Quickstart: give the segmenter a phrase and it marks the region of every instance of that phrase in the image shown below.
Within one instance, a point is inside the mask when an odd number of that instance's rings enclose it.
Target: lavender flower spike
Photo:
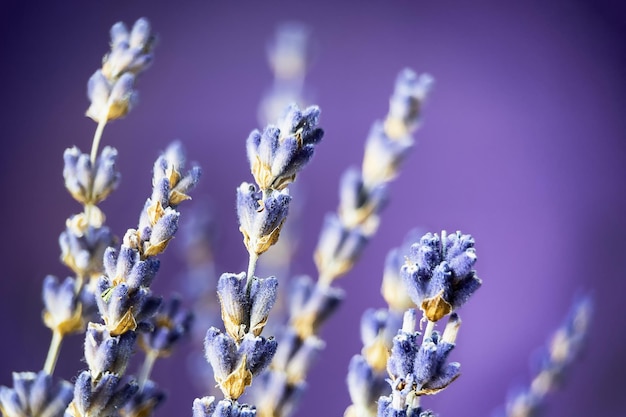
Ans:
[[[287,108],[285,113],[275,126],[270,124],[261,132],[254,130],[247,139],[247,154],[252,173],[258,186],[264,191],[271,189],[282,190],[290,183],[294,181],[297,174],[312,158],[315,146],[323,138],[323,130],[318,127],[320,109],[316,106],[311,106],[302,111],[293,103]]]
[[[476,271],[472,269],[477,259],[474,247],[474,239],[469,235],[463,235],[459,232],[449,236],[443,231],[441,236],[429,233],[423,236],[420,241],[412,246],[406,262],[402,267],[401,272],[410,297],[421,309],[428,320],[435,322],[455,310],[467,301],[472,294],[481,286],[482,282],[476,275]]]
[[[0,410],[5,417],[22,417],[26,416],[35,417],[62,417],[65,409],[72,399],[72,385],[62,380],[58,385],[54,386],[52,382],[52,377],[43,371],[38,373],[27,372],[19,373],[13,373],[13,384],[14,388],[0,387]]]

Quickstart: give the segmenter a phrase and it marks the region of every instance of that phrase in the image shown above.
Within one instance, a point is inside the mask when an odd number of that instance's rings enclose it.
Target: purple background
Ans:
[[[344,381],[349,358],[360,349],[357,324],[365,307],[384,306],[378,291],[385,252],[400,244],[406,231],[416,226],[433,231],[459,229],[476,237],[479,259],[477,269],[485,285],[460,313],[465,321],[452,359],[462,363],[464,375],[446,391],[422,402],[443,416],[485,416],[503,402],[510,388],[529,381],[528,359],[560,322],[576,293],[592,291],[597,305],[588,346],[563,390],[548,399],[547,415],[626,415],[622,389],[626,372],[624,294],[626,211],[625,77],[625,16],[618,1],[438,2],[417,0],[385,2],[189,2],[121,1],[26,2],[4,1],[0,7],[0,78],[2,85],[0,184],[6,197],[0,212],[3,247],[1,252],[0,306],[3,334],[0,346],[0,384],[10,384],[11,371],[40,370],[48,347],[49,331],[41,325],[40,284],[47,273],[65,276],[68,272],[58,261],[57,238],[66,217],[80,209],[64,190],[61,177],[63,149],[75,144],[87,152],[96,125],[84,116],[86,82],[108,47],[108,28],[116,21],[148,16],[160,38],[154,66],[138,81],[141,102],[128,118],[106,126],[103,142],[118,147],[122,185],[102,206],[117,235],[134,224],[149,189],[151,162],[172,139],[180,138],[205,171],[197,195],[208,195],[218,206],[220,235],[218,261],[222,271],[241,271],[247,261],[234,216],[234,189],[242,180],[250,180],[243,141],[256,124],[257,103],[272,81],[265,57],[265,45],[279,22],[296,19],[310,25],[315,41],[315,58],[306,81],[321,107],[326,136],[313,162],[299,179],[305,198],[297,272],[314,272],[311,256],[324,213],[335,208],[337,179],[346,166],[360,163],[362,143],[374,119],[384,116],[395,76],[404,65],[433,74],[438,82],[426,110],[418,145],[392,188],[392,201],[383,216],[382,227],[358,266],[338,284],[347,290],[347,302],[323,332],[327,347],[310,376],[310,389],[299,408],[299,416],[341,416],[349,401]],[[157,415],[190,415],[191,401],[200,395],[185,376],[182,354],[156,364],[155,378],[170,391],[170,399]],[[65,344],[57,374],[71,380],[82,366],[80,338],[74,337]],[[156,290],[165,292],[177,288],[178,260],[174,250],[165,254]]]

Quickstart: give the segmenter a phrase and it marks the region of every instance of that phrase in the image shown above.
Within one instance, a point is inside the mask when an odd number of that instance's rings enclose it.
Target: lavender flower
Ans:
[[[66,265],[79,277],[83,278],[87,278],[100,275],[103,269],[102,258],[106,248],[113,244],[114,240],[113,235],[107,226],[102,226],[101,220],[94,221],[95,216],[100,216],[101,214],[97,207],[91,205],[90,216],[88,220],[84,214],[75,215],[66,221],[66,229],[59,237],[59,244],[61,248],[61,260]]]
[[[313,155],[315,146],[323,138],[323,131],[318,126],[320,110],[315,106],[308,107],[302,112],[295,104],[288,107],[282,118],[278,121],[276,126],[270,125],[261,132],[255,129],[247,139],[247,151],[252,173],[256,182],[263,191],[271,189],[282,190],[290,183],[294,181],[297,173],[309,162]]]
[[[45,307],[43,314],[44,324],[54,332],[58,332],[62,335],[82,331],[84,327],[82,311],[82,306],[79,295],[77,281],[71,277],[67,277],[61,284],[55,276],[47,276],[44,281],[43,288],[43,299]]]
[[[422,237],[419,242],[412,246],[406,264],[400,269],[410,297],[422,310],[426,318],[432,322],[437,321],[465,303],[474,292],[479,288],[482,283],[472,268],[476,260],[473,238],[469,235],[463,235],[459,232],[449,236],[443,231],[440,238],[437,234],[427,234]]]
[[[279,191],[270,191],[266,194],[257,192],[255,185],[244,182],[237,190],[237,212],[240,226],[240,230],[244,237],[244,243],[249,253],[257,256],[265,252],[278,240],[281,228],[286,219],[291,198],[287,189]]]
[[[229,399],[222,400],[216,403],[214,397],[202,397],[204,398],[194,400],[193,407],[193,417],[252,417],[256,415],[256,411],[255,408],[245,404],[240,404],[235,401],[227,400]]]
[[[69,405],[65,413],[65,417],[109,416],[113,415],[138,391],[138,386],[133,382],[125,382],[118,376],[114,374],[108,373],[103,374],[99,379],[93,379],[88,371],[84,371],[79,374],[74,386],[74,399]]]
[[[378,416],[403,415],[418,415],[422,412],[419,403],[419,397],[436,393],[444,389],[459,376],[460,365],[455,362],[447,363],[447,357],[454,346],[460,323],[457,314],[452,314],[442,336],[436,330],[425,336],[419,343],[419,332],[415,332],[416,318],[416,311],[411,309],[405,313],[402,327],[394,338],[387,366],[390,377],[389,381],[392,391],[390,395],[381,397],[379,401]]]
[[[105,199],[118,185],[120,178],[120,174],[116,169],[117,150],[111,147],[107,146],[102,151],[95,164],[92,164],[89,155],[81,152],[77,147],[67,148],[64,153],[64,165],[63,174],[66,188],[77,201],[85,205],[92,204],[97,204]]]
[[[72,386],[69,382],[62,381],[57,385],[53,385],[52,377],[44,371],[37,373],[27,372],[17,373],[13,373],[13,384],[14,388],[0,387],[0,410],[5,417],[21,417],[25,416],[36,417],[62,417],[65,409],[72,399]]]
[[[207,332],[205,343],[205,350],[206,358],[213,368],[215,379],[226,398],[236,400],[242,395],[246,387],[250,385],[254,376],[258,374],[269,365],[276,351],[277,343],[273,338],[267,339],[247,333],[239,344],[229,335],[221,333],[217,328],[212,327]]]
[[[124,374],[133,351],[136,338],[136,333],[132,332],[127,332],[118,336],[112,336],[108,331],[106,327],[100,324],[90,323],[85,336],[84,352],[86,361],[93,380],[97,380],[106,372],[112,373],[120,375]]]
[[[131,31],[126,28],[124,24],[120,22],[114,25],[111,30],[111,52],[104,57],[102,69],[97,70],[90,79],[88,85],[88,94],[91,104],[86,114],[95,121],[101,123],[122,117],[128,113],[136,101],[136,93],[133,88],[136,76],[148,67],[152,60],[152,50],[155,38],[150,34],[150,26],[148,21],[143,18],[136,21]]]
[[[218,282],[218,294],[220,301],[223,321],[228,334],[239,343],[247,332],[256,336],[260,334],[267,321],[269,313],[276,300],[278,283],[275,277],[263,279],[255,277],[250,281],[250,287],[247,286],[246,273],[237,274],[223,273]]]

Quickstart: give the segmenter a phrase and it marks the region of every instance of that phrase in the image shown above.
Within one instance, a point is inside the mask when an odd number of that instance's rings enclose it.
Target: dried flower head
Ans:
[[[311,106],[302,111],[293,103],[286,110],[282,118],[274,125],[268,125],[262,132],[255,130],[250,134],[247,140],[247,154],[253,176],[260,189],[264,191],[271,189],[282,190],[290,183],[294,181],[297,174],[312,158],[315,146],[323,138],[323,130],[318,127],[320,110],[317,106]]]
[[[427,319],[433,322],[437,321],[458,308],[467,301],[472,294],[479,288],[482,282],[477,276],[473,267],[477,259],[474,247],[474,239],[469,235],[464,235],[459,232],[448,236],[444,231],[441,236],[429,233],[423,236],[420,241],[412,246],[406,261],[401,270],[409,295],[416,305],[420,307]]]
[[[29,372],[13,373],[13,388],[4,387],[0,387],[0,410],[5,417],[60,417],[64,415],[65,409],[72,399],[72,385],[66,381],[62,381],[55,386],[52,381],[52,377],[42,370],[38,373]]]

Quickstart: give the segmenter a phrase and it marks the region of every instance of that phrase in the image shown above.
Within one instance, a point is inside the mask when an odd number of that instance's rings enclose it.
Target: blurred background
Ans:
[[[310,58],[305,83],[306,96],[322,108],[321,123],[327,133],[313,161],[298,178],[299,220],[290,225],[299,238],[292,273],[315,273],[312,255],[324,214],[337,208],[337,183],[345,167],[361,164],[363,142],[374,120],[385,117],[396,74],[405,66],[434,75],[437,83],[426,107],[417,145],[391,188],[391,200],[382,217],[382,226],[355,269],[337,284],[347,291],[343,306],[321,333],[328,345],[314,367],[296,416],[341,416],[349,401],[345,380],[349,358],[360,350],[359,319],[365,308],[385,306],[379,291],[386,251],[401,244],[408,229],[462,231],[475,237],[483,288],[459,311],[464,321],[452,359],[461,363],[463,375],[445,391],[422,402],[442,416],[486,416],[503,404],[510,390],[529,382],[532,358],[562,320],[576,294],[592,292],[596,308],[588,344],[561,391],[549,398],[545,411],[550,416],[626,416],[622,379],[626,372],[626,315],[624,311],[626,244],[626,121],[626,14],[620,1],[383,1],[249,2],[187,1],[27,2],[5,0],[0,4],[0,77],[2,85],[0,184],[8,199],[0,207],[0,229],[5,237],[0,254],[0,318],[3,331],[0,346],[0,385],[11,385],[11,371],[41,370],[51,335],[41,322],[41,283],[47,273],[63,277],[70,273],[59,261],[58,237],[68,216],[81,210],[62,186],[63,149],[75,145],[88,152],[96,124],[83,115],[88,106],[85,84],[108,48],[110,25],[120,20],[130,24],[142,16],[149,18],[159,38],[154,65],[138,79],[140,102],[128,117],[106,126],[102,143],[119,149],[120,187],[101,206],[113,231],[119,236],[135,225],[150,188],[151,166],[158,153],[178,137],[205,172],[192,202],[181,207],[183,224],[194,203],[208,199],[216,226],[216,264],[219,272],[241,272],[248,263],[234,212],[235,187],[251,178],[245,154],[245,138],[258,125],[258,107],[274,81],[265,53],[278,25],[287,21],[300,21],[310,29]],[[153,378],[170,393],[157,415],[191,415],[192,399],[205,395],[188,374],[186,354],[202,347],[189,340],[172,358],[156,362]],[[183,292],[181,252],[173,247],[164,254],[154,289],[159,293]],[[81,336],[66,340],[56,374],[71,381],[83,367]]]

